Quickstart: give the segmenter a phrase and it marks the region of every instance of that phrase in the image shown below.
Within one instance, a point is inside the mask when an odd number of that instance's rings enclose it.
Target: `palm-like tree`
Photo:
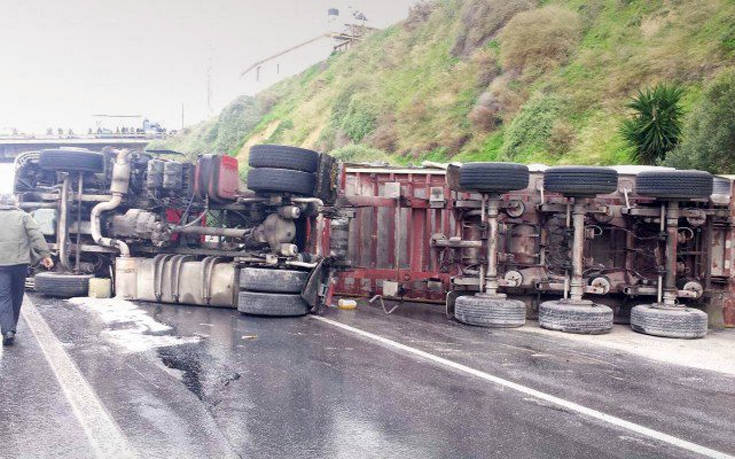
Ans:
[[[672,150],[678,143],[681,132],[681,122],[682,110],[679,104],[683,92],[681,88],[664,84],[659,84],[652,89],[648,88],[639,92],[637,96],[626,105],[635,112],[632,117],[624,121],[621,130],[624,137],[635,149],[634,158],[637,162],[645,164],[653,164],[662,159],[668,151]]]

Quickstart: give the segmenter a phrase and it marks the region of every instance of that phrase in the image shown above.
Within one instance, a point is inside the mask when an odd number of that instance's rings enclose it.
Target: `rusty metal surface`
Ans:
[[[370,296],[387,292],[408,299],[442,302],[451,290],[478,290],[483,281],[488,260],[488,225],[482,221],[481,195],[452,191],[447,181],[445,171],[440,169],[350,168],[344,170],[342,195],[357,211],[350,224],[348,254],[353,268],[339,274],[335,287],[336,294]],[[660,231],[660,203],[651,198],[635,195],[635,175],[620,173],[617,192],[589,200],[584,218],[583,293],[614,307],[624,307],[656,300],[658,281],[675,265],[665,263],[666,233]],[[553,295],[559,297],[569,288],[572,250],[571,212],[567,215],[567,198],[543,191],[543,172],[537,171],[531,173],[528,189],[502,195],[500,203],[497,277],[501,292],[516,296]],[[732,242],[735,236],[730,222],[735,220],[735,209],[699,199],[681,203],[681,217],[678,222],[675,273],[669,276],[669,284],[674,278],[679,289],[688,281],[702,283],[705,291],[700,304],[725,291],[722,310],[726,325],[735,326],[735,289]],[[691,292],[669,288],[678,301],[690,301]]]

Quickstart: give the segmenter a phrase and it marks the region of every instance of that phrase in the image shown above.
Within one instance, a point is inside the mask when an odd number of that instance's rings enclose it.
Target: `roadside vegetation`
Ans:
[[[652,88],[648,88],[639,92],[626,106],[635,112],[630,118],[623,121],[622,126],[622,132],[623,136],[633,148],[631,156],[636,162],[644,164],[654,164],[663,160],[669,152],[677,146],[681,135],[682,112],[680,101],[683,92],[682,88],[660,84]]]
[[[167,145],[192,153],[221,151],[246,159],[249,146],[258,143],[284,143],[314,148],[350,161],[385,161],[397,164],[417,163],[423,160],[448,161],[506,160],[558,164],[664,163],[699,167],[719,172],[735,172],[735,116],[731,102],[735,84],[735,3],[731,0],[442,0],[418,3],[403,22],[373,34],[358,47],[325,60],[253,97],[240,97],[214,119],[188,129]]]

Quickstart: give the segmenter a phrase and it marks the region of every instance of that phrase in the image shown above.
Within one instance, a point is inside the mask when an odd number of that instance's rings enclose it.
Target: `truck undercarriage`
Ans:
[[[614,168],[566,166],[548,168],[506,163],[474,163],[405,169],[337,164],[330,156],[294,147],[259,145],[251,149],[246,190],[240,188],[237,159],[218,155],[201,156],[194,165],[150,152],[57,150],[27,153],[17,158],[15,190],[22,208],[34,214],[59,261],[58,272],[35,275],[36,287],[41,293],[64,296],[85,295],[91,278],[113,278],[116,295],[131,299],[236,308],[245,313],[270,315],[301,315],[327,304],[333,294],[445,302],[448,315],[467,324],[490,327],[523,326],[527,317],[537,316],[544,327],[573,333],[605,333],[615,321],[630,322],[637,331],[665,336],[700,337],[706,333],[708,318],[701,308],[722,316],[725,324],[733,325],[730,285],[733,274],[731,180],[703,172],[629,166]]]
[[[122,151],[48,150],[24,154],[16,160],[15,192],[21,208],[31,212],[40,225],[58,260],[58,271],[35,275],[35,288],[42,293],[57,296],[85,295],[91,278],[113,278],[117,296],[133,299],[225,307],[238,307],[238,297],[256,295],[259,311],[243,311],[279,315],[298,315],[318,306],[326,257],[322,237],[334,190],[331,168],[335,165],[329,156],[295,148],[264,146],[253,154],[249,179],[251,190],[240,190],[237,159],[228,156],[204,155],[193,164],[147,153]],[[253,277],[268,279],[252,292],[241,289],[241,285],[253,285]],[[280,307],[286,298],[291,308]]]

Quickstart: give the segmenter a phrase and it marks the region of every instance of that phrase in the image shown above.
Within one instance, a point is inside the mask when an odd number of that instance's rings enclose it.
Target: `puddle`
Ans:
[[[171,335],[172,327],[159,322],[149,315],[147,311],[140,308],[132,302],[116,298],[102,299],[81,297],[69,299],[70,303],[94,312],[108,327],[100,334],[106,341],[129,352],[143,352],[147,350],[199,342],[202,338],[197,336],[185,337]]]

